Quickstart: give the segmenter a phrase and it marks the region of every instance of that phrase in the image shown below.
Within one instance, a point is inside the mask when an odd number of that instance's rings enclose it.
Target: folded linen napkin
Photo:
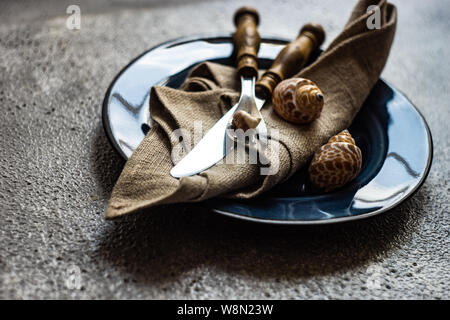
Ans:
[[[260,175],[260,166],[249,164],[218,164],[197,175],[178,179],[172,177],[169,172],[173,165],[171,152],[180,141],[171,134],[175,129],[182,128],[193,135],[195,121],[201,121],[205,133],[239,99],[240,82],[234,68],[207,62],[195,67],[181,88],[177,90],[165,87],[152,87],[150,100],[151,114],[154,123],[151,129],[127,162],[113,190],[106,213],[106,218],[114,218],[140,209],[162,204],[199,201],[218,196],[237,198],[250,198],[259,195],[290,177],[294,172],[307,163],[317,149],[331,137],[349,126],[376,82],[387,60],[396,29],[396,7],[384,0],[360,0],[356,5],[347,24],[341,33],[313,64],[301,71],[295,76],[310,79],[320,87],[325,97],[325,103],[321,116],[310,125],[293,125],[283,120],[274,113],[270,101],[261,111],[268,127],[279,129],[278,140],[270,140],[270,144],[278,150],[278,171],[272,175]],[[379,6],[380,28],[369,28],[367,21],[374,15],[367,9],[373,5]]]

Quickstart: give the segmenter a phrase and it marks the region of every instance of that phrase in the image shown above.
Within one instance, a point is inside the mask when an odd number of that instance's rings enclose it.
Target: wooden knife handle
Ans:
[[[301,30],[297,39],[286,45],[278,55],[272,65],[270,69],[265,72],[261,78],[256,84],[257,91],[262,93],[266,97],[270,97],[274,89],[281,81],[294,75],[305,65],[309,58],[310,54],[319,48],[325,39],[325,33],[323,28],[318,24],[306,24]]]
[[[248,7],[242,7],[236,11],[234,18],[234,22],[237,28],[237,29],[233,36],[233,39],[237,61],[237,67],[239,75],[247,77],[258,77],[258,64],[257,55],[260,47],[261,39],[257,29],[259,22],[259,14],[254,8]]]

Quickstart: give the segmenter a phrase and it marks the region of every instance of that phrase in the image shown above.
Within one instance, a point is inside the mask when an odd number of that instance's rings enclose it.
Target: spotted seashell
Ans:
[[[241,129],[245,131],[251,128],[253,129],[257,127],[261,120],[261,118],[260,117],[256,117],[243,110],[239,110],[234,113],[232,121],[232,124],[235,129]]]
[[[282,118],[290,122],[298,124],[306,124],[311,122],[320,116],[324,103],[324,97],[322,92],[311,80],[300,78],[292,78],[280,82],[275,88],[272,97],[273,106],[277,114]]]
[[[328,143],[322,146],[314,156],[309,168],[308,173],[309,179],[314,186],[326,192],[330,191],[343,186],[356,177],[361,170],[362,160],[362,156],[360,148],[356,145],[354,140],[348,130],[344,130],[337,135],[329,139]]]

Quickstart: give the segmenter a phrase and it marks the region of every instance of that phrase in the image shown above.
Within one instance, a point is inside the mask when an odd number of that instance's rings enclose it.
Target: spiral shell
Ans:
[[[314,156],[309,168],[308,173],[309,178],[313,185],[326,192],[336,189],[346,184],[357,176],[361,169],[362,161],[362,156],[360,148],[356,145],[354,140],[348,130],[345,130],[329,139],[328,143],[322,146]]]
[[[290,122],[298,124],[306,124],[311,122],[320,116],[324,103],[324,97],[322,92],[311,80],[300,78],[292,78],[280,82],[275,88],[273,92],[273,106],[277,114],[282,118]]]
[[[232,124],[235,129],[241,129],[245,131],[251,128],[253,129],[257,127],[261,120],[261,118],[257,117],[254,116],[245,111],[241,110],[239,110],[234,113],[232,121]]]

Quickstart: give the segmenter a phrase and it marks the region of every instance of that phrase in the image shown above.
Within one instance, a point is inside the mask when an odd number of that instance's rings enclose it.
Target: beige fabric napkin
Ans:
[[[279,129],[279,140],[270,140],[270,145],[279,151],[279,170],[275,175],[262,176],[258,165],[244,164],[229,165],[219,164],[195,176],[178,179],[172,177],[169,172],[173,165],[170,151],[180,143],[171,134],[175,129],[184,128],[193,136],[194,121],[202,121],[204,133],[239,99],[240,83],[234,68],[211,63],[203,63],[194,68],[180,90],[163,87],[152,87],[150,101],[153,126],[126,164],[113,190],[106,213],[106,218],[114,218],[140,209],[162,204],[199,201],[218,196],[237,198],[249,198],[259,195],[290,177],[296,170],[305,165],[319,147],[326,142],[328,138],[349,126],[377,80],[386,62],[395,33],[396,23],[396,8],[384,0],[360,0],[356,5],[347,24],[341,33],[312,65],[301,71],[297,76],[310,79],[320,87],[325,96],[325,103],[321,116],[310,125],[291,125],[280,118],[273,112],[270,102],[263,108],[262,113],[268,127]],[[366,10],[372,5],[377,5],[380,10],[380,28],[369,29],[367,25],[368,18],[376,16]]]

